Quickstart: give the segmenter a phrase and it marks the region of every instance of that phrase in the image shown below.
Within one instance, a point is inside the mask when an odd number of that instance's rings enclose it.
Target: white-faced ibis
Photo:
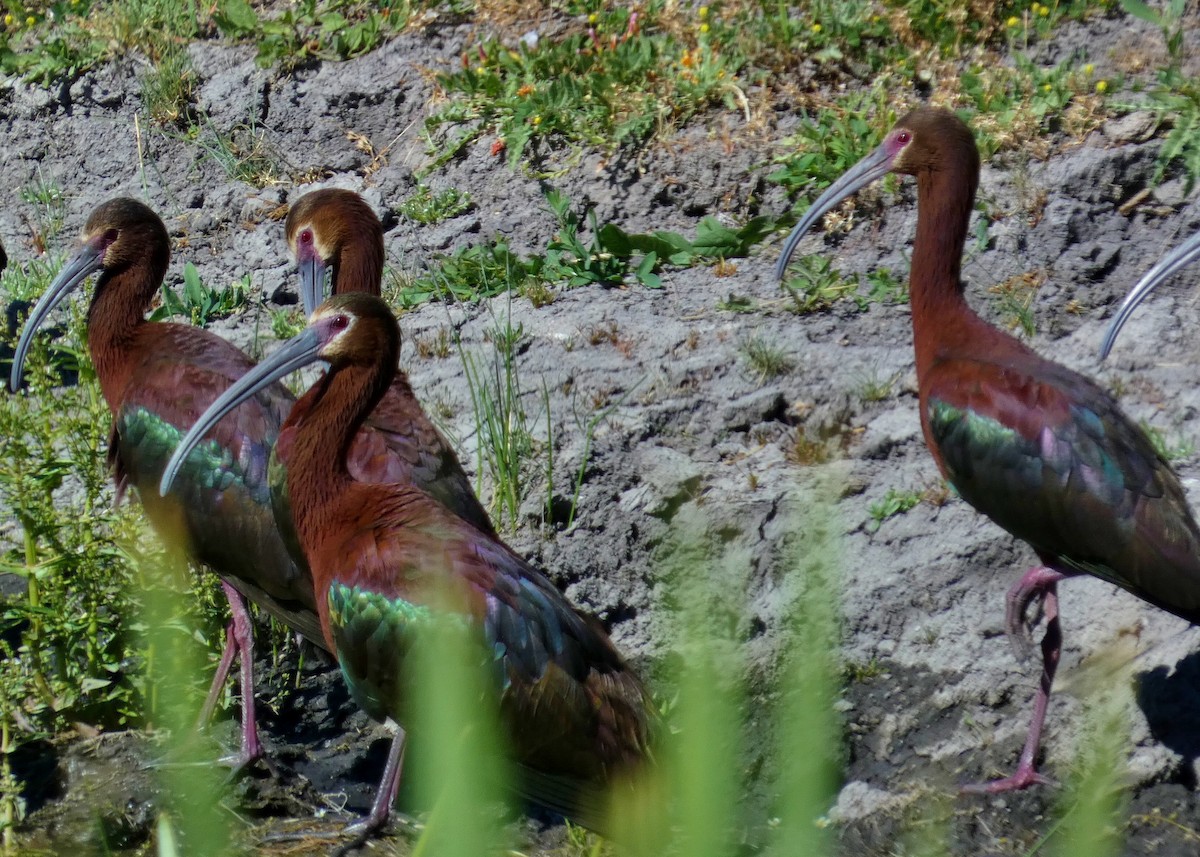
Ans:
[[[478,500],[452,447],[424,412],[404,372],[396,372],[385,394],[365,419],[346,458],[352,477],[361,482],[400,482],[415,485],[451,511],[488,535],[496,535],[491,520]],[[383,228],[378,218],[359,194],[343,189],[323,189],[306,194],[291,207],[286,222],[286,238],[300,268],[300,291],[308,314],[325,299],[324,286],[328,270],[332,295],[355,292],[380,295],[384,260]],[[284,431],[276,448],[271,481],[277,490],[291,455],[290,431]]]
[[[1157,286],[1200,257],[1200,233],[1197,233],[1165,255],[1131,288],[1109,325],[1101,349],[1101,360],[1105,359],[1110,352],[1121,330],[1140,304]]]
[[[169,262],[169,235],[158,215],[134,199],[117,198],[100,205],[87,220],[80,245],[31,312],[15,352],[10,385],[16,391],[32,338],[55,306],[93,273],[99,272],[88,314],[88,346],[101,388],[113,416],[108,455],[119,496],[133,485],[154,528],[167,543],[182,549],[220,575],[232,614],[226,648],[201,718],[210,714],[234,658],[240,653],[243,703],[242,744],[235,762],[242,765],[263,755],[255,722],[251,622],[242,594],[315,641],[322,641],[310,578],[291,559],[276,528],[270,504],[267,470],[271,446],[294,399],[281,384],[263,388],[220,428],[211,442],[190,457],[174,492],[164,499],[156,489],[162,470],[184,429],[255,363],[240,350],[215,335],[187,325],[149,322],[144,317],[159,289]]]
[[[1042,565],[1029,569],[1008,592],[1006,626],[1014,639],[1028,633],[1024,617],[1040,598],[1048,626],[1042,642],[1043,670],[1027,739],[1013,776],[967,789],[997,793],[1046,781],[1036,772],[1035,759],[1061,645],[1056,586],[1060,579],[1083,572],[1097,575],[1188,621],[1200,622],[1200,534],[1177,478],[1140,428],[1124,415],[1111,395],[1087,378],[1037,355],[1032,349],[980,319],[965,301],[959,267],[979,176],[979,157],[970,129],[949,111],[925,107],[904,116],[876,149],[851,168],[814,203],[786,241],[776,272],[780,278],[802,235],[837,203],[890,171],[915,176],[918,189],[918,221],[909,277],[921,423],[926,443],[944,477],[967,502],[1034,548]]]
[[[598,623],[576,610],[544,576],[495,537],[482,532],[410,484],[367,483],[356,480],[347,465],[346,451],[354,435],[391,384],[399,354],[400,336],[395,317],[381,299],[358,292],[331,297],[313,314],[308,327],[223,394],[187,434],[164,473],[161,490],[168,491],[177,465],[230,408],[281,376],[315,360],[328,362],[330,371],[303,395],[282,429],[295,432],[287,483],[297,533],[313,574],[322,625],[354,697],[372,717],[404,721],[406,691],[401,679],[405,652],[422,633],[422,616],[442,602],[429,602],[431,583],[463,593],[465,617],[491,652],[502,719],[517,763],[542,774],[601,784],[644,761],[653,717],[649,697]],[[371,814],[360,829],[371,831],[385,820],[395,795],[403,744],[403,731],[394,744]],[[534,790],[529,797],[563,809]]]

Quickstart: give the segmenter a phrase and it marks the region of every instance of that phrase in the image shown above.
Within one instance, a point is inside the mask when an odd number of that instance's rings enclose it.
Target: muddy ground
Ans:
[[[1019,659],[1002,634],[1005,591],[1034,555],[955,497],[925,502],[876,526],[868,510],[891,490],[937,489],[939,476],[920,438],[908,306],[900,305],[793,315],[771,275],[778,241],[769,241],[731,270],[702,267],[666,273],[661,291],[634,285],[566,290],[538,309],[523,298],[471,305],[430,304],[403,316],[404,361],[419,395],[443,411],[469,470],[476,462],[473,420],[460,357],[422,357],[417,345],[451,329],[481,355],[495,320],[510,315],[527,336],[518,364],[535,413],[543,382],[550,395],[560,498],[584,455],[584,422],[599,407],[617,405],[595,434],[574,528],[543,527],[537,497],[511,543],[544,565],[576,602],[604,618],[624,652],[652,673],[673,650],[662,605],[661,552],[673,518],[695,506],[708,516],[715,542],[747,557],[745,575],[729,588],[745,605],[739,628],[755,680],[771,675],[799,586],[784,552],[792,492],[826,467],[796,463],[796,444],[838,437],[842,550],[844,785],[829,813],[845,855],[906,854],[905,831],[943,824],[951,854],[1024,855],[1050,830],[1059,811],[1054,787],[993,798],[957,796],[955,784],[1000,775],[1016,764],[1038,667]],[[471,192],[471,210],[437,226],[417,226],[393,210],[416,189],[415,171],[429,163],[419,129],[434,93],[426,70],[451,67],[479,29],[437,19],[354,62],[317,64],[284,77],[254,66],[252,49],[200,42],[190,49],[201,82],[196,103],[218,130],[253,123],[279,164],[280,182],[260,189],[231,179],[192,141],[138,122],[140,60],[131,57],[50,89],[10,80],[0,83],[5,156],[0,168],[0,237],[16,262],[35,254],[19,189],[41,176],[67,191],[70,235],[98,202],[117,194],[141,195],[162,214],[177,243],[169,277],[179,283],[183,261],[194,261],[205,281],[222,285],[248,272],[271,304],[294,301],[281,224],[267,215],[314,185],[362,190],[385,220],[389,263],[402,273],[420,272],[440,253],[500,234],[519,252],[541,251],[555,226],[538,179],[509,170],[486,134],[424,182]],[[984,166],[980,194],[993,213],[984,249],[971,240],[964,271],[970,301],[988,318],[999,319],[988,287],[1031,270],[1047,275],[1035,299],[1033,344],[1042,353],[1121,389],[1126,409],[1176,439],[1196,440],[1200,402],[1194,381],[1200,316],[1190,274],[1139,312],[1107,365],[1097,365],[1097,347],[1115,302],[1160,253],[1200,225],[1200,214],[1177,178],[1150,188],[1160,140],[1144,114],[1111,120],[1077,147],[1051,135],[1054,152],[1044,161],[1002,156]],[[1126,854],[1191,855],[1200,850],[1197,758],[1200,754],[1200,631],[1098,580],[1077,579],[1061,587],[1066,645],[1044,743],[1044,772],[1068,780],[1100,694],[1122,705],[1131,740],[1124,760]],[[756,214],[783,215],[790,201],[764,177],[797,115],[784,109],[762,113],[752,128],[738,111],[708,113],[658,145],[612,157],[592,151],[549,183],[627,230],[670,229],[690,234],[703,214],[736,223]],[[327,805],[366,808],[383,758],[384,735],[347,701],[335,674],[315,668],[303,691],[264,708],[265,735],[283,771],[278,780],[258,772],[234,787],[228,800],[240,817],[269,828]],[[154,818],[155,785],[140,763],[155,752],[143,735],[114,735],[28,747],[18,766],[31,777],[30,814],[19,835],[34,849],[99,853],[98,829],[114,852],[146,848]],[[906,271],[915,221],[915,189],[903,185],[897,194],[865,193],[848,234],[808,236],[801,251],[827,253],[847,272]],[[1158,31],[1114,12],[1063,28],[1033,56],[1054,63],[1076,50],[1104,76],[1113,74],[1127,52],[1157,44]],[[754,335],[784,347],[791,368],[764,380],[747,364],[743,346]],[[561,826],[522,823],[522,854],[552,853],[563,842]],[[217,329],[249,344],[256,322],[249,317]],[[1189,488],[1200,472],[1194,453],[1177,463]],[[749,313],[722,309],[731,294],[750,299]],[[891,380],[881,400],[867,401],[866,386]],[[767,735],[750,735],[760,754],[770,753]],[[231,719],[215,733],[233,743]]]

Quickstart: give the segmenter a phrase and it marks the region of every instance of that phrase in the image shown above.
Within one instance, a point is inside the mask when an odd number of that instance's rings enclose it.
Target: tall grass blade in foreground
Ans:
[[[193,623],[183,594],[188,592],[190,571],[181,553],[161,558],[132,556],[137,573],[135,583],[141,595],[140,619],[146,629],[145,650],[147,654],[147,724],[166,735],[163,761],[157,767],[163,793],[158,831],[168,833],[171,841],[160,841],[160,854],[182,853],[202,857],[231,854],[230,828],[219,801],[224,797],[228,770],[213,760],[214,746],[194,731],[195,716],[203,701],[204,670],[202,664],[204,649],[191,630]]]
[[[412,765],[403,774],[414,778],[419,806],[431,808],[424,831],[414,848],[411,857],[482,857],[502,844],[501,784],[512,780],[505,760],[505,744],[499,727],[494,678],[486,673],[500,664],[490,659],[472,630],[457,617],[462,613],[453,609],[455,593],[444,591],[432,600],[448,607],[444,612],[436,609],[423,626],[405,660],[411,668],[408,697],[412,702],[410,741],[413,745]]]
[[[825,815],[836,797],[842,764],[841,727],[834,705],[839,695],[841,606],[839,597],[842,560],[839,525],[835,504],[837,487],[833,475],[828,473],[807,490],[798,492],[792,502],[792,536],[787,573],[795,577],[800,590],[792,606],[792,640],[782,677],[778,727],[780,779],[779,802],[776,812],[781,822],[775,842],[778,855],[832,854],[832,838]]]

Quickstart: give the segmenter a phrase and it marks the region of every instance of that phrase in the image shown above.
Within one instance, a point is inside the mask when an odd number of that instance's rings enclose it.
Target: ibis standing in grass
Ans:
[[[1062,642],[1056,587],[1062,579],[1081,573],[1093,573],[1188,621],[1200,622],[1200,533],[1177,478],[1143,432],[1120,409],[1111,395],[1087,378],[1043,358],[1023,343],[984,322],[965,302],[960,274],[961,257],[979,176],[979,156],[972,134],[964,123],[947,110],[922,107],[903,117],[876,149],[851,168],[815,202],[787,239],[776,272],[781,279],[803,234],[837,203],[891,171],[917,178],[918,218],[911,265],[910,288],[921,425],[927,445],[944,477],[967,502],[1034,549],[1041,563],[1027,571],[1008,592],[1006,628],[1015,639],[1027,634],[1028,609],[1040,600],[1047,624],[1042,644],[1043,668],[1026,742],[1013,775],[967,789],[998,793],[1046,781],[1036,770],[1036,756]]]
[[[310,577],[289,555],[273,518],[267,481],[270,451],[294,398],[279,384],[264,386],[223,423],[210,442],[187,459],[173,493],[161,498],[156,488],[164,466],[183,432],[213,401],[255,364],[244,352],[207,331],[183,324],[149,322],[144,318],[161,286],[169,261],[169,237],[163,222],[150,208],[131,198],[117,198],[100,205],[87,220],[81,244],[32,310],[16,349],[9,386],[18,390],[31,341],[54,307],[92,274],[98,274],[87,318],[87,344],[101,388],[113,416],[108,455],[119,497],[130,486],[136,489],[152,525],[164,540],[219,574],[232,612],[226,647],[202,716],[209,715],[236,655],[241,657],[242,705],[241,749],[232,761],[241,766],[262,756],[254,709],[252,629],[243,594],[318,643],[322,640]]]
[[[408,694],[434,691],[405,684],[406,656],[445,611],[445,592],[456,596],[453,610],[483,643],[512,756],[519,765],[558,784],[564,779],[599,787],[631,773],[646,759],[654,718],[650,697],[597,622],[578,611],[545,577],[495,537],[447,510],[427,493],[409,484],[359,482],[348,468],[347,451],[360,427],[388,392],[397,369],[400,340],[397,320],[381,298],[350,292],[330,298],[311,317],[309,326],[224,393],[187,433],[163,475],[161,491],[169,494],[177,468],[226,413],[291,371],[320,359],[330,370],[301,398],[282,430],[295,433],[286,481],[296,532],[313,575],[322,627],[356,701],[373,717],[403,723],[412,707]],[[399,729],[372,810],[357,831],[364,835],[384,823],[394,799],[403,758],[404,732]],[[527,796],[569,813],[558,791],[542,793],[532,784]]]

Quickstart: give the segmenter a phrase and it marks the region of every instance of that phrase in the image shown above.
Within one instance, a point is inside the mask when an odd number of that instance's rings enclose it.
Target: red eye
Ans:
[[[340,314],[331,319],[330,324],[331,329],[338,332],[344,331],[349,325],[349,319],[345,314]]]
[[[313,241],[313,232],[309,229],[305,229],[300,233],[298,241],[302,245],[311,245]]]
[[[896,139],[898,143],[905,144],[909,143],[911,139],[911,133],[906,130],[900,132],[896,135]]]

